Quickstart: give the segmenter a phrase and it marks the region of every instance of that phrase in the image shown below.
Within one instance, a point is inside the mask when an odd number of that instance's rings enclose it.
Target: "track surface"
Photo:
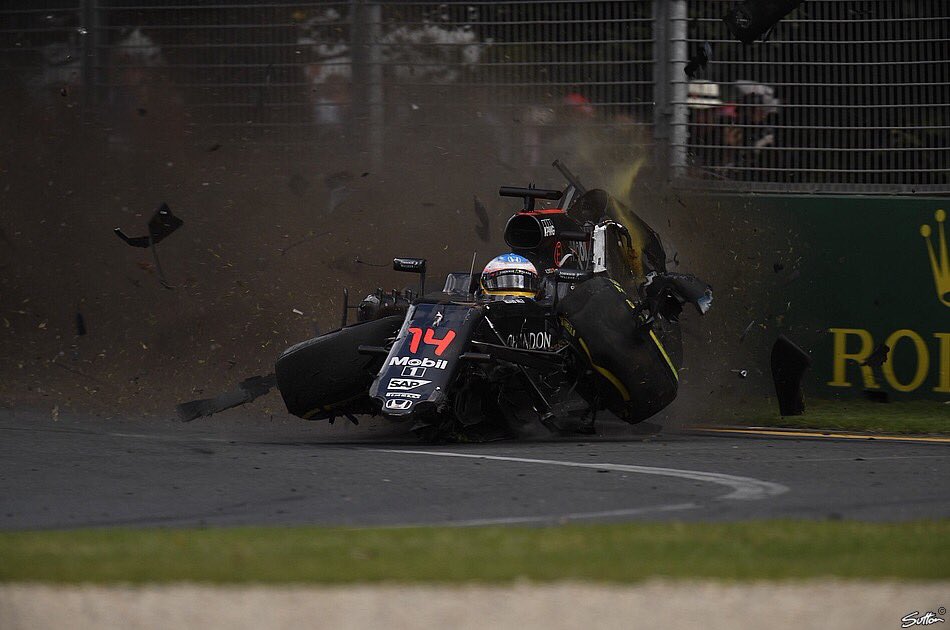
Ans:
[[[431,446],[417,444],[401,428],[381,423],[336,426],[292,420],[260,420],[234,412],[188,424],[165,420],[107,420],[62,414],[57,421],[36,413],[0,411],[0,530],[103,526],[311,524],[354,526],[433,524],[531,524],[631,520],[732,520],[778,518],[893,520],[950,517],[950,445],[855,440],[768,438],[733,435],[638,434],[628,425],[606,425],[601,437]]]

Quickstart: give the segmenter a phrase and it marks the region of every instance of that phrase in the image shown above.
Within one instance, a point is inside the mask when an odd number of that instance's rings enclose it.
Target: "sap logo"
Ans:
[[[417,399],[421,398],[421,394],[398,392],[387,392],[385,397],[409,398],[413,399]]]
[[[390,380],[387,390],[411,390],[431,382],[428,380],[404,379],[397,379],[395,378]]]
[[[427,358],[393,357],[390,361],[389,365],[394,366],[425,367],[426,368],[445,369],[447,366],[447,360],[434,360]]]
[[[391,399],[385,401],[384,409],[397,410],[405,410],[411,407],[413,400],[397,399]]]
[[[424,377],[426,371],[426,367],[404,367],[400,375],[404,377],[415,378],[420,378]]]

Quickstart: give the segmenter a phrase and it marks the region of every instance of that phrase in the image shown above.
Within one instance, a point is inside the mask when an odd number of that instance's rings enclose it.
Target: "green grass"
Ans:
[[[903,434],[950,434],[950,405],[939,401],[923,401],[880,403],[861,400],[836,401],[830,400],[805,400],[805,415],[784,417],[779,416],[776,406],[756,405],[732,412],[728,415],[716,419],[718,423],[761,426]]]
[[[127,583],[186,581],[221,583],[284,583],[421,582],[506,582],[524,578],[537,581],[566,579],[629,582],[654,577],[742,580],[811,578],[816,577],[915,579],[950,579],[950,520],[879,524],[838,521],[774,521],[727,524],[685,524],[681,523],[568,526],[544,528],[428,528],[351,530],[310,527],[207,529],[115,529],[0,533],[0,581]]]

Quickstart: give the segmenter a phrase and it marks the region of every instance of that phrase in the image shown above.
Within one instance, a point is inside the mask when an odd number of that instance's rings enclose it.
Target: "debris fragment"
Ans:
[[[311,232],[303,238],[295,242],[280,250],[281,255],[285,255],[289,250],[302,244],[319,237],[330,234],[328,230],[327,232],[315,233]]]
[[[138,237],[129,237],[118,227],[114,229],[115,234],[132,247],[146,248],[157,244],[176,230],[184,223],[181,219],[173,215],[167,204],[163,202],[156,211],[148,223],[148,235]]]
[[[268,393],[276,384],[276,375],[272,373],[265,376],[254,376],[243,381],[238,385],[238,389],[222,394],[213,398],[196,400],[180,404],[176,408],[179,419],[183,422],[189,422],[198,418],[210,416],[214,414],[252,401]]]
[[[753,319],[749,323],[741,334],[739,340],[740,342],[744,341],[744,340],[755,324],[757,320]]]
[[[77,336],[86,336],[87,332],[85,323],[84,318],[81,312],[77,312],[75,317],[76,327],[76,332]]]
[[[805,372],[810,366],[812,361],[810,355],[792,342],[785,335],[780,335],[773,346],[771,353],[771,369],[781,416],[803,415],[804,411],[804,405],[802,383]]]
[[[483,203],[479,200],[477,196],[473,196],[474,204],[474,211],[480,223],[475,226],[476,235],[484,242],[489,241],[489,234],[490,222],[488,213]]]
[[[379,264],[368,262],[363,260],[357,255],[354,259],[353,263],[374,267],[379,267],[381,268],[386,267],[386,268],[390,267],[390,263],[383,264]]]
[[[292,312],[298,315],[304,315],[304,313],[298,309],[293,307]]]
[[[711,59],[713,54],[711,45],[707,40],[700,49],[688,62],[684,70],[688,78],[692,79],[696,77],[700,70],[704,70]]]
[[[214,152],[222,148],[222,144],[217,143],[213,145],[206,151],[210,152]]]
[[[148,223],[148,235],[139,237],[129,237],[119,228],[114,228],[115,234],[129,245],[133,247],[150,247],[161,284],[168,289],[175,288],[168,284],[163,273],[155,246],[183,225],[183,220],[173,215],[167,204],[163,202],[156,211]]]
[[[745,379],[748,375],[748,370],[744,369],[733,369],[731,371],[741,378]]]
[[[348,184],[354,179],[352,174],[347,171],[340,171],[329,175],[323,180],[330,193],[328,208],[328,212],[332,212],[344,202],[351,192]]]
[[[886,344],[882,343],[874,349],[864,362],[861,363],[861,366],[866,366],[874,368],[879,368],[887,361],[890,348]]]
[[[759,0],[746,0],[739,5],[734,7],[723,16],[722,20],[727,26],[731,34],[742,43],[748,45],[753,43],[763,35],[763,41],[767,40],[772,30],[780,20],[804,2],[804,0],[770,0],[766,2]]]
[[[778,273],[784,269],[784,265],[783,264],[779,262],[775,262],[774,264],[773,262],[773,272]]]

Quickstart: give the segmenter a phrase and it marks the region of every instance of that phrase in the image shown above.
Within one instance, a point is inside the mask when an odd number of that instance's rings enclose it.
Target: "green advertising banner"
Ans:
[[[809,389],[820,395],[861,394],[869,390],[898,398],[950,398],[950,262],[946,220],[950,200],[933,198],[793,197],[757,198],[756,210],[790,225],[802,249],[796,262],[798,277],[783,290],[781,298],[788,306],[781,331],[813,355]]]

